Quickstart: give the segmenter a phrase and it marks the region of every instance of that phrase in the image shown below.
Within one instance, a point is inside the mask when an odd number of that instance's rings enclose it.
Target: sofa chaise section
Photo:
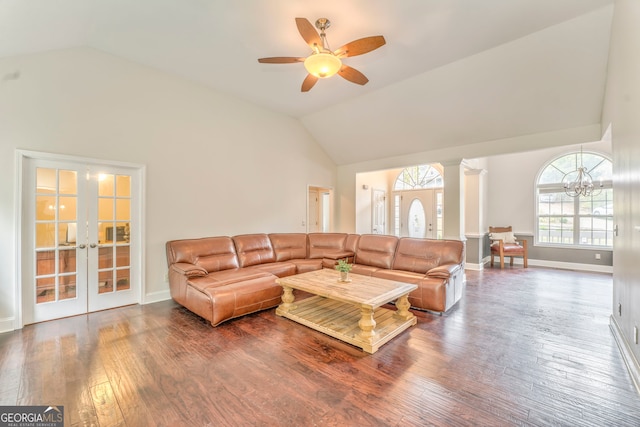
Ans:
[[[180,304],[209,321],[215,326],[226,320],[276,306],[280,303],[282,289],[275,281],[277,276],[265,271],[240,267],[233,240],[229,237],[211,237],[199,239],[186,239],[167,242],[166,248],[169,271],[170,292],[173,299]]]

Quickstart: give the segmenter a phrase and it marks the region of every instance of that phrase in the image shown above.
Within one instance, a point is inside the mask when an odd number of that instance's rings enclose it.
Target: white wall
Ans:
[[[163,281],[166,268],[164,243],[171,239],[257,232],[305,232],[307,184],[335,187],[335,165],[296,120],[210,90],[200,85],[90,49],[79,48],[0,60],[0,77],[18,71],[19,79],[0,79],[0,330],[6,330],[16,313],[14,308],[16,272],[15,241],[15,149],[22,149],[137,163],[146,165],[146,294],[156,298],[168,296],[168,284]]]
[[[640,37],[640,2],[636,0],[617,0],[615,6],[611,40],[608,75],[602,123],[605,127],[611,124],[614,159],[614,199],[615,223],[619,229],[619,234],[614,240],[614,264],[613,321],[614,331],[618,331],[624,348],[628,349],[632,356],[627,358],[627,362],[632,366],[636,384],[640,391],[640,345],[634,342],[634,326],[640,328],[640,235]],[[622,304],[622,314],[618,314],[617,305]]]

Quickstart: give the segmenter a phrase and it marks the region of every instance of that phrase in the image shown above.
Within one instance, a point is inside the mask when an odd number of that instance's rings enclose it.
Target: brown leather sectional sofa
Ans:
[[[333,268],[337,260],[347,258],[354,263],[352,273],[417,284],[419,288],[408,295],[412,307],[441,313],[447,311],[461,298],[464,284],[464,245],[462,241],[402,238],[386,235],[363,235],[340,233],[274,233],[270,234],[249,234],[230,237],[224,236],[168,241],[166,245],[171,296],[176,302],[209,321],[214,327],[229,319],[276,306],[281,302],[282,288],[275,282],[276,278],[326,268]]]

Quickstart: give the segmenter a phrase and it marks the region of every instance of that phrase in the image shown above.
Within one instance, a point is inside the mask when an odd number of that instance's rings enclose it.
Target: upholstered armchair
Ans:
[[[528,268],[528,254],[527,241],[523,240],[520,244],[517,240],[512,230],[512,226],[506,227],[489,227],[489,237],[491,241],[491,260],[490,264],[492,268],[494,264],[494,257],[499,255],[500,263],[500,267],[504,268],[504,257],[510,257],[510,265],[513,266],[513,257],[522,257],[524,268]]]

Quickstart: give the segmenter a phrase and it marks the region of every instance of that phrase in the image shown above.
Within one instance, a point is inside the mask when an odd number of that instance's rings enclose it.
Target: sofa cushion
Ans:
[[[516,239],[514,233],[512,232],[493,232],[495,233],[490,233],[489,238],[495,242],[491,243],[496,245],[498,240],[503,240],[504,243],[516,243]]]
[[[306,272],[319,270],[323,268],[323,259],[293,259],[288,261],[296,265],[296,274],[300,274]]]
[[[246,268],[249,270],[257,270],[267,272],[274,275],[278,277],[283,277],[290,276],[296,274],[296,265],[293,263],[288,261],[286,262],[278,262],[259,264],[253,265]]]
[[[440,256],[439,265],[457,264],[462,265],[464,260],[464,251],[465,245],[462,241],[456,240],[430,240],[428,244],[432,245],[433,250],[439,252]]]
[[[393,270],[402,270],[425,274],[428,271],[438,266],[440,262],[440,249],[432,247],[434,240],[414,238],[401,238],[398,243],[393,264]]]
[[[313,259],[328,257],[331,258],[345,252],[345,242],[347,238],[347,233],[308,233],[309,251],[308,258]]]
[[[275,276],[267,272],[258,270],[246,269],[236,269],[232,270],[227,270],[211,273],[208,276],[191,278],[187,281],[188,285],[203,292],[206,288],[224,286],[233,283],[261,277],[273,277],[275,281]]]
[[[367,276],[371,276],[377,271],[381,269],[378,267],[361,264],[353,264],[352,267],[351,273],[356,274]]]
[[[222,270],[239,268],[239,266],[233,241],[230,237],[222,236],[197,239],[189,239],[169,241],[166,245],[167,258],[170,265],[176,263],[188,263],[193,264],[205,270],[209,273]]]
[[[397,236],[385,235],[378,235],[370,234],[368,235],[361,235],[358,243],[355,258],[355,263],[375,267],[387,269],[391,269],[396,247],[398,240]]]
[[[270,240],[267,234],[246,234],[233,237],[240,267],[247,267],[253,265],[268,263],[276,261],[275,253]]]
[[[307,256],[307,235],[304,233],[271,233],[269,237],[276,257],[276,261],[286,261],[294,259],[305,259]]]

